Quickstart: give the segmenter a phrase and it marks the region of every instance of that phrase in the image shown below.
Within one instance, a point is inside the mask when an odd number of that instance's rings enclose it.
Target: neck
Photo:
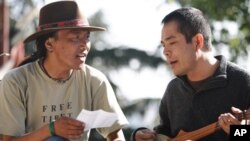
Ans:
[[[199,59],[197,63],[195,68],[187,74],[188,79],[191,81],[200,81],[208,78],[213,75],[219,64],[219,61],[215,58],[212,56],[206,55],[208,56],[204,56]]]
[[[56,81],[67,81],[70,77],[73,71],[72,69],[64,69],[59,66],[52,65],[47,61],[43,59],[40,61],[40,65],[45,74],[50,78]]]

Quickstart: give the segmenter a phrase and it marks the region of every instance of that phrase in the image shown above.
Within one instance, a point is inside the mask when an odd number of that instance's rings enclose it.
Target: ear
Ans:
[[[194,37],[193,39],[196,46],[196,49],[202,49],[204,46],[204,38],[202,34],[201,33],[197,33]]]
[[[48,38],[45,42],[45,46],[48,51],[51,52],[53,51],[52,38]]]

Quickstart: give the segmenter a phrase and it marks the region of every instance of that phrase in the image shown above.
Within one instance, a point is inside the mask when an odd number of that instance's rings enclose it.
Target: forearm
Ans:
[[[3,135],[3,141],[43,141],[51,136],[49,131],[49,127],[48,124],[39,129],[30,133],[26,134],[22,136],[15,137],[13,136]]]

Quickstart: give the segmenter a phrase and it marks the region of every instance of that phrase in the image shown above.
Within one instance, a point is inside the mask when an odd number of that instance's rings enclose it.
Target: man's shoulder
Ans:
[[[248,75],[249,77],[250,73],[246,68],[245,68],[232,62],[228,62],[227,65],[227,71],[233,73],[235,73],[243,75]]]
[[[173,78],[170,82],[169,81],[168,87],[175,87],[179,85],[179,84],[183,84],[184,83],[182,79],[178,77]]]
[[[13,68],[9,70],[8,71],[6,74],[6,76],[10,77],[13,76],[20,76],[20,75],[31,71],[32,69],[33,68],[34,68],[35,63],[30,63],[19,67]]]
[[[93,75],[104,75],[104,73],[100,70],[92,66],[85,64],[86,65],[82,66],[82,70],[86,72],[87,73],[89,73]]]
[[[247,69],[243,68],[243,67],[231,62],[228,62],[227,65],[227,77],[233,78],[234,80],[234,78],[240,81],[245,82],[245,81],[250,82],[250,73]]]
[[[104,80],[102,79],[106,79],[106,75],[101,71],[96,68],[93,67],[89,65],[85,64],[85,65],[80,68],[82,68],[82,72],[88,77],[91,77],[93,79],[94,78]]]

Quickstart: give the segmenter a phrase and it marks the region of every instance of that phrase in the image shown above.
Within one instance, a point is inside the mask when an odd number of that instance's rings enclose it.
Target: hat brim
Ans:
[[[35,40],[41,36],[42,35],[53,32],[64,29],[80,29],[87,30],[91,32],[96,31],[105,31],[106,29],[101,27],[91,26],[87,26],[83,27],[65,27],[61,28],[63,27],[50,28],[34,33],[27,37],[24,41],[24,43],[27,43],[31,41]]]

